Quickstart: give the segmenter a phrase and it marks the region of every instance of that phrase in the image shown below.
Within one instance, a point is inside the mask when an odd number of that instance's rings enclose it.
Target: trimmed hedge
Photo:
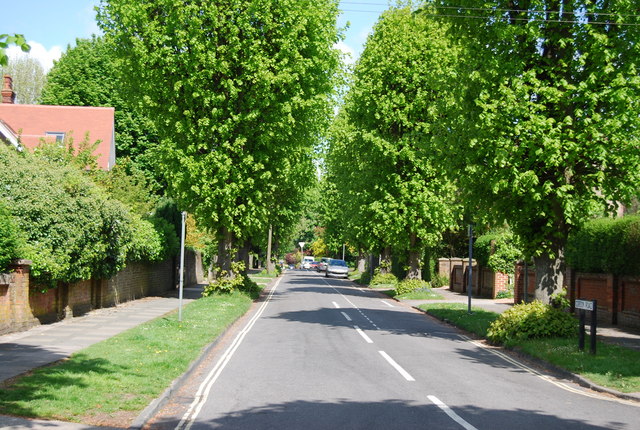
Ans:
[[[566,260],[569,266],[578,271],[593,273],[609,273],[620,275],[640,276],[640,223],[640,216],[634,215],[621,218],[602,218],[589,221],[578,231],[572,233],[569,237],[566,249]]]

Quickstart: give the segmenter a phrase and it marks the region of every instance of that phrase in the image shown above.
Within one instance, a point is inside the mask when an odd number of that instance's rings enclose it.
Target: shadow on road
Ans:
[[[213,428],[236,429],[302,429],[306,430],[347,429],[387,430],[392,429],[445,429],[458,430],[462,427],[450,418],[436,406],[429,403],[417,404],[392,399],[380,402],[358,402],[339,400],[328,402],[295,401],[242,410],[217,418],[199,421],[191,428],[196,429]],[[456,413],[469,423],[479,429],[525,429],[565,430],[569,429],[596,430],[623,428],[626,424],[614,422],[608,423],[604,426],[593,426],[582,420],[561,418],[538,410],[518,409],[514,410],[484,409],[471,405],[454,408]],[[152,423],[148,429],[164,430],[177,428],[178,420],[172,419]]]

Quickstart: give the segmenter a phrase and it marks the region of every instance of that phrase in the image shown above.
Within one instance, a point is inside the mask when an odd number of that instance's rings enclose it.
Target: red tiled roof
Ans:
[[[38,105],[0,104],[0,119],[17,132],[23,145],[30,149],[37,147],[41,138],[45,137],[47,133],[61,132],[72,136],[76,145],[83,141],[88,131],[90,143],[101,140],[94,154],[98,156],[97,160],[98,166],[102,169],[110,169],[115,163],[114,107],[62,106]]]

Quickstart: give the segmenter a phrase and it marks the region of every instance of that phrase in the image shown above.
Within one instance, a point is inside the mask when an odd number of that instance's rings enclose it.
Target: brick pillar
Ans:
[[[29,299],[29,275],[32,262],[29,260],[20,259],[13,262],[9,267],[10,273],[2,275],[2,288],[0,288],[0,299],[2,314],[0,317],[0,334],[3,334],[27,329],[39,323],[31,311]]]

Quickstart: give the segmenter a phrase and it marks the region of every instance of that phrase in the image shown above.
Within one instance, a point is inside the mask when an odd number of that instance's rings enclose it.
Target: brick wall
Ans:
[[[6,334],[14,331],[25,330],[38,324],[38,321],[30,311],[29,302],[29,274],[31,263],[29,260],[19,260],[10,266],[11,273],[6,274],[0,274],[0,334]]]
[[[514,291],[514,303],[520,303],[525,301],[524,286],[525,273],[524,264],[518,263],[515,270]],[[527,296],[527,301],[532,302],[535,296],[535,286],[536,282],[535,267],[529,266],[527,270],[528,274]]]

